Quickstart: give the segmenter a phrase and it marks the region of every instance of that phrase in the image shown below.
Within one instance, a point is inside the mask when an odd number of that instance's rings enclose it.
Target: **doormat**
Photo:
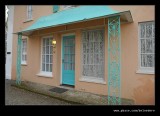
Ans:
[[[67,89],[55,87],[55,88],[50,89],[49,91],[59,93],[63,93],[69,90],[67,90]]]

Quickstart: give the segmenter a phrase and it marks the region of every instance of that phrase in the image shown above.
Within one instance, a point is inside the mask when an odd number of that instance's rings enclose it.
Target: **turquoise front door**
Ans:
[[[73,85],[75,85],[75,37],[74,35],[70,35],[68,36],[63,36],[63,37],[62,44],[63,42],[62,48],[63,46],[62,55],[62,84]]]

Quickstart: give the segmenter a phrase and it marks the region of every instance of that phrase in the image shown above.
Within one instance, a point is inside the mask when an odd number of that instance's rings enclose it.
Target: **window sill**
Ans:
[[[26,66],[28,65],[26,64],[28,63],[24,62],[22,63],[21,64],[21,65]]]
[[[107,83],[103,80],[105,79],[99,79],[87,77],[82,77],[82,78],[78,80],[80,81],[88,82],[101,84],[105,84]]]
[[[52,73],[41,72],[38,74],[36,74],[37,76],[42,77],[47,77],[52,78],[52,76],[53,78]]]
[[[140,69],[136,71],[136,73],[143,74],[155,74],[154,70],[150,70]]]
[[[25,23],[30,22],[34,20],[32,19],[27,19],[27,20],[22,23]]]

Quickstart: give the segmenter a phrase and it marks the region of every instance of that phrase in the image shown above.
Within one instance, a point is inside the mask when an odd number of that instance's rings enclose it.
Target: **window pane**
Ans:
[[[95,62],[94,60],[95,64],[99,64],[99,54],[95,54],[95,60],[94,58]]]
[[[43,52],[41,53],[45,54],[45,47],[43,47]]]
[[[64,63],[64,70],[67,70],[67,65],[68,64]]]
[[[87,72],[86,68],[86,67],[87,66],[83,65],[83,69],[82,74],[84,76],[86,76],[86,70]]]
[[[155,37],[155,27],[153,23],[152,28],[153,31],[152,36]]]
[[[140,42],[141,40],[141,53],[145,53],[145,39],[141,39]]]
[[[150,23],[146,23],[146,36],[147,38],[151,38],[152,36],[152,24]]]
[[[99,34],[98,36],[101,43],[102,42],[104,41],[104,37],[103,34],[104,36],[103,31],[99,31],[98,35]]]
[[[53,55],[50,55],[50,63],[54,62],[53,61]]]
[[[45,55],[42,55],[42,63],[45,63]]]
[[[90,65],[90,74],[89,75],[93,77],[94,76],[93,73],[94,72],[93,69],[93,65]]]
[[[66,70],[70,70],[70,63],[65,63],[66,67]]]
[[[28,6],[26,7],[28,7],[27,10],[28,10],[27,13],[27,18],[30,19],[32,18],[32,6],[30,5]]]
[[[49,55],[46,55],[46,63],[49,63]]]
[[[64,54],[68,53],[67,52],[67,48],[69,48],[65,46],[64,49]]]
[[[155,38],[152,39],[153,45],[153,53],[155,53]]]
[[[151,54],[149,55],[147,55],[147,67],[153,67],[153,55]]]
[[[141,67],[143,67],[144,66],[143,61],[143,55],[141,53]]]
[[[52,72],[52,64],[50,64],[50,72]]]
[[[145,38],[145,24],[141,24],[140,28],[141,26],[140,31],[141,31],[140,36],[141,38]]]
[[[42,71],[45,71],[45,65],[46,64],[42,63]]]
[[[49,45],[49,38],[47,38],[46,41],[46,46]]]
[[[147,67],[147,55],[145,54],[143,54],[143,66],[146,67]]]
[[[89,52],[92,53],[93,53],[93,42],[90,42],[89,45],[89,49],[90,47]]]
[[[155,65],[155,55],[153,53],[153,68]]]
[[[68,61],[67,56],[68,55],[64,54],[64,62],[67,62]]]
[[[49,54],[49,46],[46,46],[46,54]]]
[[[103,53],[104,51],[104,43],[102,42],[100,42],[100,48],[99,52]]]
[[[46,72],[49,72],[49,64],[46,64]]]
[[[95,64],[93,62],[94,58],[93,54],[90,54],[90,64]]]
[[[27,55],[23,55],[25,56],[24,60],[27,61]]]
[[[22,55],[22,61],[24,61],[24,55]]]
[[[99,47],[98,49],[99,45],[99,42],[94,42],[94,52],[97,52],[95,53],[99,52]]]
[[[32,10],[32,6],[30,4],[28,7],[28,11],[31,11]]]
[[[90,54],[87,54],[87,64],[90,64]]]
[[[153,53],[153,46],[152,39],[146,39],[146,53]]]

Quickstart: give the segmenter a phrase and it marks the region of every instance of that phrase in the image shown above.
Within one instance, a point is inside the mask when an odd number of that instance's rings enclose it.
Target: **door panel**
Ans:
[[[74,85],[75,83],[75,36],[73,35],[71,36],[63,36],[63,43],[62,58],[62,84]]]

